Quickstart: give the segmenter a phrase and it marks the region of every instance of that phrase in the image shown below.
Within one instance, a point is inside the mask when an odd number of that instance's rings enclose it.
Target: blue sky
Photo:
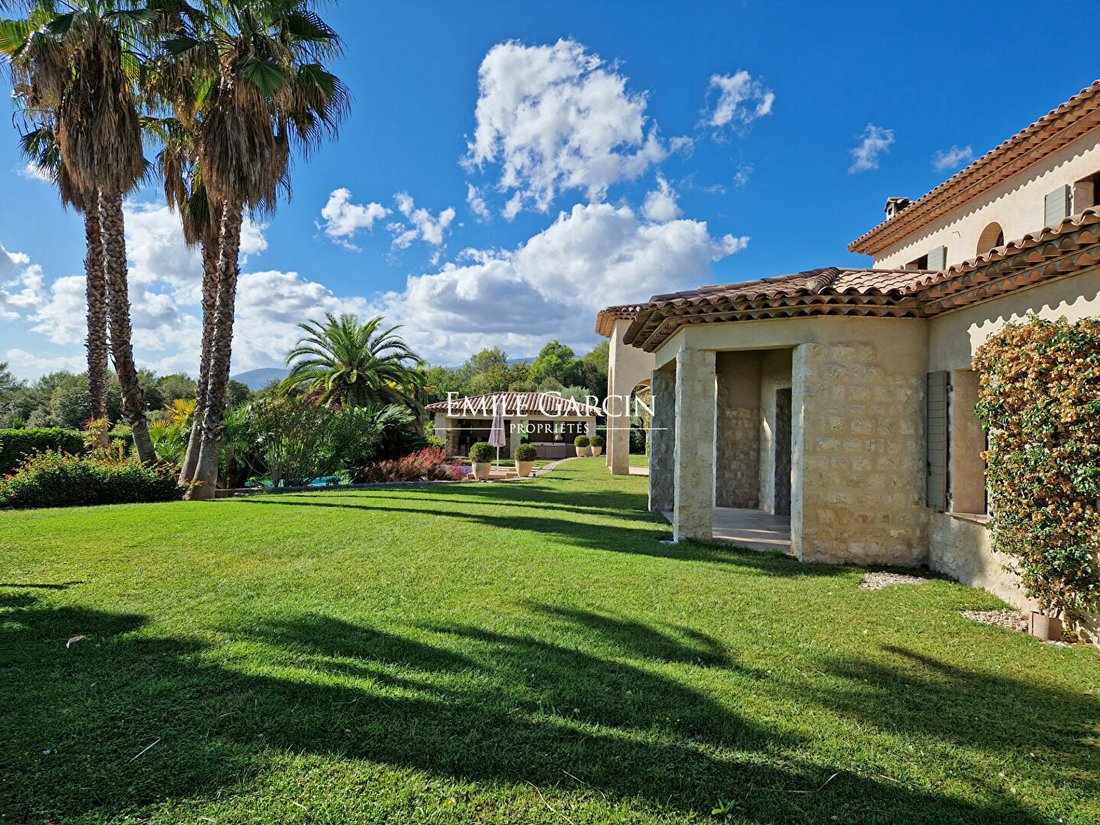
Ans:
[[[501,345],[513,356],[530,355],[552,337],[584,350],[594,344],[593,317],[601,306],[704,284],[771,276],[818,266],[869,263],[846,252],[847,243],[879,221],[887,195],[917,196],[1093,81],[1099,74],[1094,34],[1100,17],[1092,3],[1036,15],[1034,3],[971,4],[606,2],[343,3],[325,12],[346,41],[347,53],[334,67],[352,88],[354,107],[339,139],[294,168],[294,198],[247,233],[234,369],[277,365],[294,337],[294,323],[331,311],[382,313],[399,324],[418,351],[435,363],[456,364],[481,346]],[[52,189],[23,168],[6,94],[0,108],[0,275],[0,357],[24,378],[60,367],[81,368],[83,224],[62,210]],[[194,371],[197,362],[198,270],[154,186],[131,197],[128,212],[138,360],[160,371]]]

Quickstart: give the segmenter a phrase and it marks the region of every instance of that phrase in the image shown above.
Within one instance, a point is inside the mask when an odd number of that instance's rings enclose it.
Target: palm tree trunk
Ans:
[[[224,415],[228,397],[228,386],[231,357],[241,231],[243,220],[243,205],[239,202],[232,204],[226,203],[222,214],[219,245],[217,304],[213,326],[213,334],[201,427],[200,450],[194,479],[199,483],[192,488],[189,497],[193,500],[206,500],[215,498],[224,425]]]
[[[123,212],[121,194],[111,194],[101,191],[100,200],[106,279],[111,350],[116,373],[120,382],[123,407],[123,420],[130,426],[139,460],[145,464],[155,464],[156,458],[149,434],[144,408],[144,396],[136,370],[133,353]]]
[[[204,417],[207,386],[209,382],[209,372],[217,303],[218,283],[219,247],[216,242],[202,242],[203,270],[202,297],[203,327],[195,410],[186,453],[179,478],[179,483],[184,486],[194,480],[201,446],[201,423]]]
[[[98,199],[87,205],[84,213],[87,251],[85,260],[87,315],[87,364],[91,420],[104,420],[108,418],[107,396],[108,384],[108,350],[106,276],[104,266],[104,253],[99,204]],[[105,430],[100,437],[100,447],[109,447],[109,439]]]

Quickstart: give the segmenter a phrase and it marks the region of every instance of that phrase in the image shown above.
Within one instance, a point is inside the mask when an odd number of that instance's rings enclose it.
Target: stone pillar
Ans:
[[[652,401],[653,411],[650,422],[649,441],[649,508],[652,513],[671,514],[674,506],[674,468],[673,464],[676,423],[676,377],[675,362],[652,372]]]
[[[612,396],[607,418],[607,435],[608,465],[613,475],[629,475],[630,424],[630,406],[629,399],[618,396]]]
[[[676,427],[674,441],[674,494],[673,533],[675,542],[685,539],[710,540],[713,534],[713,513],[715,501],[716,391],[715,351],[685,349],[677,353],[675,390]]]
[[[521,428],[524,420],[517,418],[506,419],[506,423],[509,428],[508,439],[509,458],[514,458],[516,449],[521,443],[522,435]]]

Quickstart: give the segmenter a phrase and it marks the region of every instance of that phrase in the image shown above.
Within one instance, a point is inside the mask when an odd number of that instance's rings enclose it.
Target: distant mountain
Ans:
[[[273,381],[281,381],[289,374],[289,370],[284,368],[260,368],[247,371],[231,377],[231,379],[246,384],[251,390],[258,390],[264,388]]]
[[[534,356],[529,357],[515,358],[511,358],[506,362],[510,365],[525,364],[532,364],[536,360]]]

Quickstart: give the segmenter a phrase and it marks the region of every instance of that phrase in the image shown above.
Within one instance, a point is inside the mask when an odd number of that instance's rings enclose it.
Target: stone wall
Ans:
[[[717,388],[717,450],[715,474],[715,495],[717,507],[756,508],[760,505],[761,385],[762,354],[758,352],[718,352],[716,358]]]
[[[923,387],[926,340],[920,327],[895,322],[872,339],[802,344],[796,348],[793,361],[794,416],[792,529],[795,553],[804,561],[839,563],[916,565],[926,557],[925,464],[923,433]]]

